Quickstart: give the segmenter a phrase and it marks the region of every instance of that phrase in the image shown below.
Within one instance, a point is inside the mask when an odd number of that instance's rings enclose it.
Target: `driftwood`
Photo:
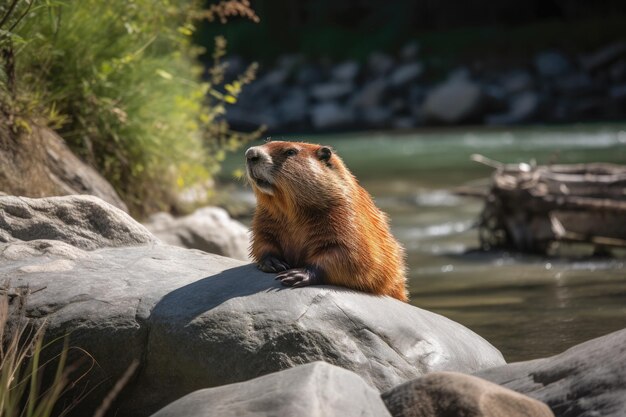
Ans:
[[[471,159],[495,168],[490,189],[479,221],[480,239],[483,248],[510,248],[526,252],[545,253],[552,242],[580,242],[595,245],[597,252],[604,252],[607,247],[626,247],[626,166],[602,163],[538,166],[527,164],[502,164],[475,154]]]

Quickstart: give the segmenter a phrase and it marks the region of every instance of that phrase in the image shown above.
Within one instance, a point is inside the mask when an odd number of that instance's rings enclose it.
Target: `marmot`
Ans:
[[[337,285],[407,301],[406,281],[403,249],[390,232],[386,215],[375,206],[370,196],[360,185],[331,147],[299,142],[271,141],[263,145],[249,148],[245,153],[247,176],[255,192],[257,204],[252,223],[251,255],[261,271],[278,273],[277,278],[285,285],[295,287],[319,284]]]

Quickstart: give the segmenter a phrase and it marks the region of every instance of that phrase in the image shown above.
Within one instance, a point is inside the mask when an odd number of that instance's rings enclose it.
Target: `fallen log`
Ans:
[[[491,185],[479,221],[479,234],[481,246],[485,249],[502,248],[537,253],[546,253],[553,242],[566,242],[593,244],[597,252],[606,252],[606,247],[617,247],[626,248],[626,166],[604,163],[562,165],[502,164],[474,154],[471,159],[494,168]]]

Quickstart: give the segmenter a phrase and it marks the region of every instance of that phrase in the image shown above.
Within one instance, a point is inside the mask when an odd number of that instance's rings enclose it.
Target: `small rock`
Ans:
[[[283,86],[286,82],[289,75],[289,70],[282,68],[276,68],[267,73],[254,83],[251,85],[258,84],[259,88],[268,89],[277,89]]]
[[[610,96],[615,99],[621,100],[626,99],[626,84],[621,84],[623,85],[616,85],[611,87],[609,91]]]
[[[378,52],[374,52],[368,57],[367,66],[368,70],[373,74],[377,76],[385,75],[393,68],[394,64],[394,60],[389,56],[383,53]]]
[[[392,111],[388,107],[376,106],[374,107],[369,107],[363,110],[360,114],[359,120],[360,120],[368,127],[381,128],[385,127],[389,125],[392,117]]]
[[[554,80],[554,88],[557,93],[571,97],[578,97],[594,93],[601,93],[603,89],[594,83],[590,76],[582,72],[575,72],[577,73],[572,73],[559,77]]]
[[[334,100],[340,99],[349,95],[354,89],[353,84],[345,82],[329,82],[331,83],[326,83],[314,85],[311,89],[311,93],[312,97],[319,101],[323,101]]]
[[[523,92],[513,97],[509,106],[509,110],[505,113],[487,116],[485,121],[489,124],[498,125],[504,125],[520,123],[530,121],[537,115],[540,107],[540,99],[538,94],[534,92]]]
[[[408,116],[403,116],[401,117],[396,117],[392,119],[391,125],[393,129],[404,130],[415,128],[417,125],[417,121],[414,117]]]
[[[400,51],[400,58],[405,61],[412,61],[418,58],[420,47],[419,42],[413,41],[404,45]]]
[[[546,51],[537,55],[534,62],[536,70],[541,76],[549,78],[560,76],[568,72],[572,69],[570,62],[565,55],[557,51]]]
[[[504,75],[500,81],[500,83],[505,92],[509,94],[513,94],[532,89],[535,83],[533,77],[526,71],[518,70]]]
[[[611,66],[609,71],[611,79],[615,82],[619,82],[626,81],[626,58],[617,62]]]
[[[453,124],[481,118],[483,110],[483,94],[480,85],[468,80],[458,77],[456,77],[432,89],[427,96],[422,109],[422,113],[426,119],[444,123]]]
[[[331,75],[333,79],[337,81],[343,82],[354,83],[355,79],[359,72],[359,64],[354,61],[347,61],[338,65],[332,70]]]
[[[358,109],[365,109],[374,107],[380,104],[389,85],[385,78],[381,77],[364,85],[360,90],[356,92],[350,101],[350,105]]]
[[[355,118],[354,112],[345,106],[341,106],[335,102],[326,102],[312,106],[311,111],[311,123],[315,129],[333,129],[347,127],[354,124]]]
[[[300,85],[308,88],[310,86],[314,84],[320,83],[323,79],[323,73],[321,69],[315,65],[310,64],[302,66],[296,75],[296,82]]]
[[[415,80],[422,74],[423,70],[423,64],[415,62],[402,65],[397,68],[391,73],[390,80],[391,85],[395,87],[399,87],[407,84]]]
[[[306,122],[308,116],[309,110],[308,96],[304,89],[292,88],[285,97],[277,106],[278,116],[282,124],[292,125],[297,124],[302,124]]]
[[[249,242],[248,229],[240,223],[232,219],[224,209],[216,207],[204,207],[187,216],[175,218],[166,213],[158,213],[150,217],[144,226],[165,243],[192,249],[197,249],[207,252],[242,260],[248,260],[248,252]]]
[[[581,64],[586,71],[593,72],[605,68],[619,59],[626,56],[626,42],[620,41],[607,46],[590,55],[585,56],[581,58]]]
[[[250,380],[245,382],[196,391],[172,403],[151,416],[154,417],[205,417],[211,415],[222,417],[251,417],[334,416],[391,417],[380,397],[379,392],[367,385],[362,378],[350,371],[322,362],[315,362]]]
[[[395,417],[445,417],[452,416],[475,417],[555,417],[547,405],[534,399],[476,377],[459,373],[449,372],[436,372],[405,383],[383,394],[382,398],[391,414]]]

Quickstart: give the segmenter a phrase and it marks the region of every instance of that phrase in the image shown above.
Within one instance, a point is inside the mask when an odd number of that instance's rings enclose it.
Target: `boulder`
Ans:
[[[145,225],[155,236],[165,243],[172,245],[201,250],[207,252],[242,260],[248,260],[249,237],[247,228],[237,221],[232,219],[224,209],[217,207],[204,207],[187,216],[176,218],[167,213],[158,213],[150,217]]]
[[[380,397],[379,393],[354,373],[323,362],[315,362],[264,376],[240,383],[196,391],[172,403],[151,416],[154,417],[203,417],[211,415],[225,417],[265,416],[270,417],[314,416],[337,417],[353,416],[372,417],[385,417],[390,415]]]
[[[455,77],[436,87],[428,93],[422,108],[422,114],[428,120],[452,124],[478,119],[482,116],[484,104],[483,95],[480,85],[469,80],[459,76]]]
[[[139,369],[113,407],[117,416],[145,416],[194,390],[243,381],[299,365],[321,360],[355,372],[370,386],[384,390],[432,371],[449,370],[469,373],[504,364],[500,352],[472,331],[443,317],[388,297],[381,297],[332,286],[318,286],[295,289],[282,287],[271,274],[262,273],[254,265],[203,252],[154,243],[153,236],[142,246],[99,248],[100,239],[88,238],[98,230],[105,235],[126,235],[110,242],[135,244],[135,234],[123,212],[91,197],[78,197],[96,216],[98,229],[90,222],[83,221],[78,210],[75,224],[67,223],[68,233],[22,234],[12,236],[14,217],[19,218],[23,229],[55,230],[57,218],[67,207],[63,199],[45,199],[48,206],[40,205],[42,214],[28,218],[28,211],[19,205],[5,205],[0,230],[11,237],[11,242],[0,246],[0,283],[10,279],[12,286],[36,289],[28,298],[27,317],[47,321],[47,336],[51,341],[70,334],[70,345],[83,348],[98,364],[77,388],[87,390],[97,386],[90,399],[82,402],[75,415],[90,415],[103,397],[135,359],[139,361]],[[118,217],[106,216],[106,212],[121,213]],[[29,240],[34,235],[48,240]],[[135,222],[135,228],[145,230]]]
[[[300,125],[306,123],[308,117],[309,109],[308,96],[305,89],[297,88],[292,88],[280,102],[277,106],[278,114],[281,124],[294,125]]]
[[[476,417],[554,417],[553,413],[546,404],[480,378],[455,372],[435,372],[400,385],[382,394],[382,398],[391,414],[395,417],[442,417],[453,416]]]
[[[332,129],[348,127],[354,124],[355,120],[355,115],[353,111],[345,106],[341,106],[335,102],[325,102],[313,106],[311,110],[311,123],[315,129]]]
[[[47,240],[60,240],[81,249],[92,250],[98,248],[154,244],[158,241],[145,227],[138,223],[126,213],[96,197],[87,195],[71,195],[67,196],[33,199],[24,197],[0,196],[0,242],[30,241],[42,239]]]
[[[547,358],[515,363],[475,373],[475,375],[516,391],[530,396],[548,404],[557,417],[616,417],[626,415],[626,329],[574,346],[560,354]]]

